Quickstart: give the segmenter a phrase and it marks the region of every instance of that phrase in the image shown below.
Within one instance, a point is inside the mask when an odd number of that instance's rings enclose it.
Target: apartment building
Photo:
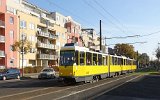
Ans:
[[[0,0],[0,68],[18,67],[16,66],[18,66],[17,59],[19,59],[17,55],[19,53],[17,52],[13,52],[12,49],[13,41],[16,41],[18,39],[17,36],[17,17],[14,12],[15,11],[11,12],[10,13],[10,9],[9,9],[7,4],[8,2],[8,0]]]
[[[58,46],[56,44],[56,39],[59,37],[56,35],[55,26],[55,21],[52,17],[51,13],[47,11],[29,3],[25,1],[22,1],[22,5],[23,5],[24,9],[23,11],[19,11],[18,16],[20,16],[20,24],[23,24],[21,25],[20,26],[20,32],[22,36],[24,34],[27,38],[27,39],[31,41],[33,46],[30,53],[26,54],[24,62],[25,66],[57,66],[57,62],[58,56],[56,52],[56,51],[58,48]]]
[[[98,35],[97,34],[95,30],[91,28],[86,28],[88,29],[82,29],[82,32],[81,37],[83,41],[82,41],[85,47],[89,48],[91,50],[95,51],[99,51],[100,49],[100,36]],[[106,39],[102,38],[102,49],[104,50],[102,50],[105,54],[106,52],[106,51],[105,48],[106,50],[105,45],[105,40]]]
[[[80,37],[81,35],[81,24],[80,24],[72,19],[69,15],[67,18],[68,18],[67,22],[65,26],[67,29],[68,35],[67,39],[67,43],[77,43],[78,46],[82,46],[82,41]]]
[[[24,67],[29,66],[33,67],[36,66],[52,66],[54,67],[59,65],[60,48],[66,44],[67,43],[77,43],[77,45],[81,46],[84,44],[91,48],[92,47],[92,41],[96,41],[93,44],[95,47],[100,43],[98,42],[97,41],[98,37],[97,35],[92,34],[92,35],[87,33],[87,36],[85,36],[86,34],[81,33],[81,24],[80,24],[75,21],[69,16],[65,16],[57,12],[50,12],[40,8],[24,0],[0,0],[0,68],[9,67],[14,67],[21,68],[22,66],[22,60],[21,51],[15,52],[12,51],[12,45],[13,45],[15,41],[23,40],[26,39],[32,43],[32,48],[31,48],[29,53],[25,54],[24,55],[23,63]],[[80,36],[84,34],[83,38]],[[89,41],[87,43],[87,37]]]
[[[51,17],[53,17],[51,13],[34,5],[23,0],[0,0],[0,64],[1,68],[8,67],[14,67],[21,68],[22,64],[22,60],[20,51],[18,52],[13,52],[12,50],[12,46],[15,41],[19,41],[20,40],[25,39],[29,40],[32,44],[32,49],[31,47],[30,53],[25,54],[23,61],[24,66],[49,66],[47,65],[57,66],[57,62],[58,56],[56,51],[59,47],[56,44],[56,39],[59,37],[56,34],[55,26],[56,26],[55,20]],[[63,30],[63,32],[65,33],[66,31],[67,30]],[[58,26],[56,28],[61,26],[56,25]]]

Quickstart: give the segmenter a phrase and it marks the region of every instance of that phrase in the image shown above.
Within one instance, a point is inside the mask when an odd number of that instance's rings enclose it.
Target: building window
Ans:
[[[13,45],[10,45],[10,51],[13,51]]]
[[[12,31],[14,30],[10,31],[10,38],[13,39],[14,37],[14,31]]]
[[[36,42],[36,40],[35,36],[29,36],[29,41],[34,42]]]
[[[58,32],[55,34],[59,36],[61,34]]]
[[[20,40],[26,40],[27,36],[25,33],[21,33]]]
[[[13,67],[14,65],[14,59],[10,59],[10,66]]]
[[[14,0],[15,3],[20,4],[20,0]]]
[[[33,30],[35,29],[35,25],[32,23],[30,23],[29,26],[30,29]]]
[[[26,21],[22,20],[21,22],[20,20],[20,27],[22,28],[26,28]]]
[[[56,19],[57,19],[58,22],[60,19],[60,17],[58,15]]]
[[[14,24],[14,18],[12,17],[10,17],[10,24]]]

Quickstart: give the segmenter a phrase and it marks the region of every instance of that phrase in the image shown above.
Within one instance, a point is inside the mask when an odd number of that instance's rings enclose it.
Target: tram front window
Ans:
[[[73,66],[73,65],[75,62],[75,51],[61,51],[60,56],[60,65],[63,66]]]

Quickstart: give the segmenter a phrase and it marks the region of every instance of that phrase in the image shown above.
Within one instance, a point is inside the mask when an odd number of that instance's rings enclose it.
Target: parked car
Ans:
[[[44,68],[40,73],[38,76],[38,79],[50,79],[48,78],[52,79],[50,78],[55,78],[55,72],[53,68]]]
[[[0,78],[1,80],[14,79],[20,79],[20,70],[15,68],[12,68],[8,69],[3,70],[5,71],[0,72]]]

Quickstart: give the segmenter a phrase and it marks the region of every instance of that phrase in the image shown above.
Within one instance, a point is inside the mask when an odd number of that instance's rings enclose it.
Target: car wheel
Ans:
[[[3,80],[6,80],[6,76],[3,76]]]
[[[17,79],[20,79],[20,77],[21,76],[17,75]]]

